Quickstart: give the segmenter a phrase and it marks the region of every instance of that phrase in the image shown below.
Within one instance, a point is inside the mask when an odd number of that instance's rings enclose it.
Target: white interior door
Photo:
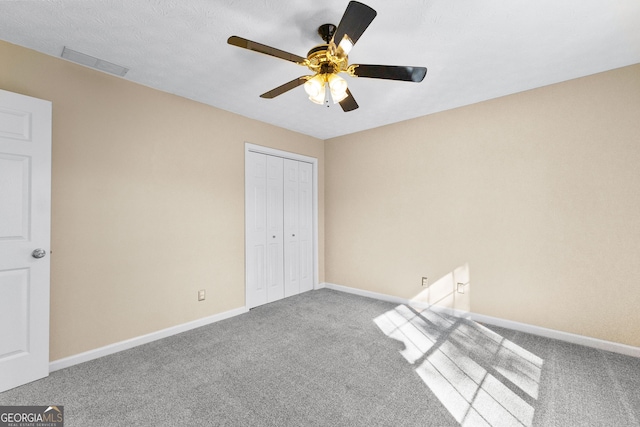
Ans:
[[[46,376],[49,372],[49,306],[50,254],[51,109],[51,102],[0,90],[0,392]]]

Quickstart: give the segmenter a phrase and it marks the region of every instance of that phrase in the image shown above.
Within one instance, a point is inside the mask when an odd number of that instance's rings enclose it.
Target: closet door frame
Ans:
[[[318,266],[319,265],[318,258],[318,159],[311,157],[245,142],[245,306],[249,309],[249,287],[247,271],[247,250],[248,246],[247,237],[247,221],[248,215],[247,208],[247,198],[248,194],[247,187],[248,183],[247,174],[249,171],[247,159],[247,153],[252,152],[310,163],[312,166],[312,172],[313,182],[312,189],[313,193],[312,198],[313,207],[312,205],[313,255],[313,279],[312,290],[317,289],[319,281]]]

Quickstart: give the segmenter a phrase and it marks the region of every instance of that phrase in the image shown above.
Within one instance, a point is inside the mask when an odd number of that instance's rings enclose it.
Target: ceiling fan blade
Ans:
[[[359,107],[349,89],[346,90],[346,91],[348,95],[346,98],[339,102],[339,103],[345,113],[356,109]]]
[[[350,50],[371,23],[378,13],[375,10],[368,6],[356,1],[350,1],[341,20],[333,35],[333,37],[330,43],[332,50],[340,55],[348,55]]]
[[[424,78],[427,72],[426,67],[397,66],[379,65],[368,65],[356,64],[358,65],[353,65],[354,69],[353,71],[355,76],[360,77],[374,78],[396,80],[417,82],[421,82]]]
[[[271,99],[297,87],[305,83],[311,76],[302,76],[273,89],[259,96],[263,98]]]
[[[255,42],[236,36],[232,36],[226,41],[231,45],[254,51],[275,57],[296,63],[300,63],[304,62],[306,58],[262,44]]]

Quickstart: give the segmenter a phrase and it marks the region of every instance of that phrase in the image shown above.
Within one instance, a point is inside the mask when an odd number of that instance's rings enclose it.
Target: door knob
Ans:
[[[32,256],[37,259],[42,258],[46,255],[46,251],[44,249],[40,248],[36,249],[32,252]]]

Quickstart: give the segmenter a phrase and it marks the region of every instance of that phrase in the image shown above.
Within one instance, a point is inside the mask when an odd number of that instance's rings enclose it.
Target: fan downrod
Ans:
[[[323,40],[328,44],[329,44],[331,40],[336,29],[336,26],[332,24],[322,24],[318,29],[318,33]]]

